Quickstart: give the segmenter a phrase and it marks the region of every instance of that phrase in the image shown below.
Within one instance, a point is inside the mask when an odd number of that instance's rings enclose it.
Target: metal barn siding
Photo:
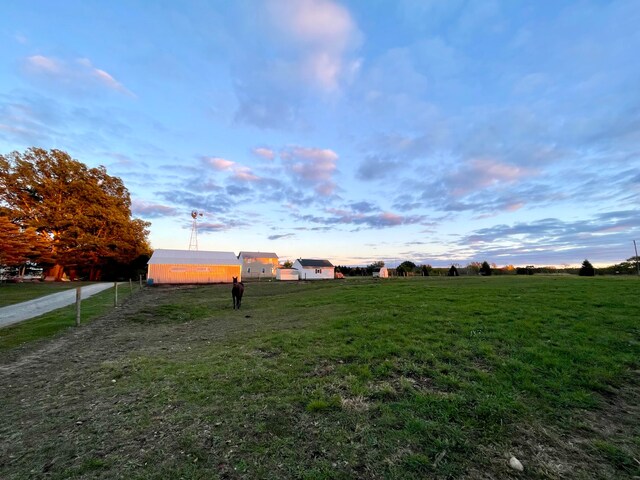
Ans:
[[[155,284],[195,284],[218,283],[232,283],[233,277],[242,278],[241,263],[232,252],[196,251],[157,249],[153,253],[148,263],[148,279]]]
[[[149,265],[148,278],[152,279],[154,284],[161,284],[165,283],[176,284],[217,283],[231,283],[234,277],[238,277],[241,281],[241,269],[240,265],[229,266],[207,265],[177,264],[157,264],[155,265]]]

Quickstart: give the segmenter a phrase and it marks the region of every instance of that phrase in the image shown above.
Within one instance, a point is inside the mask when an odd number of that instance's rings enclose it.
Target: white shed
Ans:
[[[276,270],[276,279],[283,281],[295,281],[299,280],[299,271],[293,268],[289,269],[284,268],[280,268]]]
[[[383,267],[378,270],[374,270],[372,274],[373,277],[386,278],[390,277],[389,276],[387,267]]]
[[[169,249],[156,249],[148,262],[148,280],[154,284],[185,284],[208,283],[231,283],[236,276],[241,282],[241,263],[233,252],[173,250]]]
[[[330,279],[334,279],[335,273],[335,267],[328,260],[320,259],[298,259],[294,262],[293,266],[299,273],[300,280]]]

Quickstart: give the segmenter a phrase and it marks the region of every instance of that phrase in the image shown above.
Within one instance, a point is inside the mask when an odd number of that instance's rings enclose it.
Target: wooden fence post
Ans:
[[[118,286],[117,282],[114,282],[114,293],[115,291],[114,300],[114,307],[117,307],[118,299]]]
[[[77,287],[76,290],[76,326],[80,326],[81,320],[81,287]]]

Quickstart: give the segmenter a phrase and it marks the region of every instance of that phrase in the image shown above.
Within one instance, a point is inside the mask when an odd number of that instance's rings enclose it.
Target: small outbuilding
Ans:
[[[383,267],[379,269],[375,269],[372,274],[373,277],[386,278],[390,277],[389,276],[389,275],[387,267]]]
[[[276,279],[283,281],[295,281],[299,280],[299,271],[295,269],[291,268],[290,269],[284,268],[278,268],[276,271]]]
[[[320,259],[297,259],[292,266],[295,269],[299,271],[299,280],[333,279],[335,276],[335,267],[328,260]]]
[[[251,252],[241,251],[237,258],[242,262],[242,274],[245,279],[250,278],[273,278],[276,276],[276,272],[279,262],[278,256],[274,253],[270,252]]]
[[[233,252],[156,249],[148,262],[148,282],[155,284],[185,284],[232,283],[234,277],[241,281],[242,273],[241,269],[242,265]]]

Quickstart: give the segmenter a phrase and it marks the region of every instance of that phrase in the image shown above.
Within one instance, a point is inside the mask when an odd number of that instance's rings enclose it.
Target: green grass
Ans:
[[[51,337],[67,329],[75,327],[76,317],[76,306],[74,304],[22,322],[0,328],[0,352],[12,349],[18,346],[35,341]],[[81,309],[81,325],[88,323],[114,308],[114,292],[112,288],[82,300]],[[123,300],[130,295],[130,288],[119,288],[119,302]],[[139,286],[134,286],[134,292],[139,290]],[[73,287],[82,286],[74,282]]]
[[[1,434],[18,435],[31,450],[5,445],[5,450],[19,460],[3,465],[7,477],[28,478],[29,468],[45,465],[57,444],[77,446],[55,450],[56,463],[47,470],[51,479],[86,476],[139,478],[475,478],[632,478],[639,475],[640,419],[632,403],[639,390],[640,342],[638,315],[640,283],[632,278],[531,277],[420,278],[285,284],[264,282],[247,284],[242,312],[231,311],[228,285],[153,292],[158,298],[125,317],[121,334],[138,340],[137,349],[84,365],[90,381],[77,388],[66,384],[64,394],[77,400],[62,416],[47,416],[47,425],[3,414],[21,433],[8,428]],[[508,455],[516,455],[525,466],[524,477],[506,467]],[[49,399],[37,408],[56,411],[58,389],[49,386]],[[88,418],[86,426],[67,428],[77,418]],[[6,411],[20,411],[17,395]]]
[[[96,282],[26,282],[24,283],[0,283],[0,307],[2,307],[19,303],[62,291],[82,286],[90,285]]]

